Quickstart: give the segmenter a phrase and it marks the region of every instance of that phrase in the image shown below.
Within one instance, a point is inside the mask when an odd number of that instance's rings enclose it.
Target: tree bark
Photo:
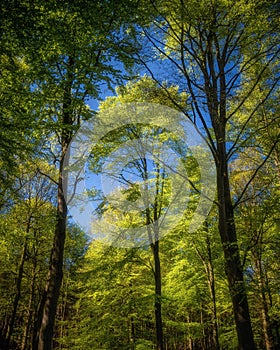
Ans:
[[[52,349],[52,342],[55,318],[59,295],[63,276],[63,264],[64,246],[66,234],[66,229],[67,209],[65,200],[63,194],[63,184],[62,171],[63,161],[66,151],[66,146],[63,151],[63,156],[60,163],[60,175],[58,189],[58,196],[57,219],[55,230],[53,248],[52,248],[49,271],[45,291],[45,300],[39,334],[38,350],[48,350]]]
[[[154,308],[156,327],[156,350],[164,350],[163,333],[162,321],[161,300],[161,283],[162,285],[161,276],[161,269],[159,251],[159,240],[160,238],[159,233],[158,220],[161,214],[161,210],[162,192],[160,192],[160,187],[164,183],[160,184],[160,166],[157,162],[156,167],[156,184],[155,182],[156,191],[154,200],[153,204],[154,206],[153,210],[150,210],[150,204],[148,196],[144,197],[145,210],[146,214],[146,222],[150,246],[153,254],[154,264],[154,270],[153,270],[155,285],[155,297]],[[143,158],[143,164],[142,162],[143,172],[143,180],[148,180],[148,173],[147,162],[146,158]],[[145,194],[149,193],[149,188],[145,182]],[[152,223],[153,225],[153,230],[148,226]]]
[[[217,151],[218,153],[217,176],[218,197],[219,207],[219,231],[221,238],[225,261],[225,270],[228,282],[233,308],[239,346],[239,350],[253,350],[255,347],[250,317],[247,296],[244,281],[237,240],[234,218],[233,206],[232,206],[227,163],[226,148],[224,140],[224,135],[218,139]]]
[[[210,31],[207,41],[207,64],[210,72],[204,71],[205,87],[208,108],[214,130],[216,142],[216,152],[215,156],[216,166],[218,205],[219,217],[218,226],[222,244],[225,261],[225,270],[232,302],[239,347],[240,350],[256,350],[250,318],[249,308],[243,274],[237,238],[230,186],[227,152],[226,147],[227,103],[227,89],[225,68],[226,66],[226,51],[222,55],[218,38],[215,32]],[[218,67],[218,76],[215,67],[215,60]]]
[[[26,259],[27,243],[27,238],[26,236],[21,256],[16,284],[16,292],[13,303],[13,307],[12,311],[11,320],[10,320],[7,334],[6,343],[9,349],[10,343],[10,341],[13,331],[16,318],[17,309],[21,294],[21,286],[23,275],[25,259]],[[28,234],[30,227],[31,216],[28,220],[27,229],[26,231]]]
[[[52,342],[55,320],[56,312],[63,275],[63,264],[64,248],[66,235],[67,213],[67,207],[65,197],[64,199],[63,185],[65,189],[67,185],[66,182],[68,180],[63,178],[63,170],[67,163],[67,149],[71,141],[73,131],[71,129],[74,123],[74,119],[72,111],[72,95],[71,91],[74,79],[74,75],[72,70],[74,65],[74,58],[69,56],[63,98],[61,129],[61,148],[59,168],[59,178],[57,186],[57,217],[54,235],[53,247],[51,253],[49,271],[45,291],[45,296],[42,317],[39,321],[40,327],[38,345],[38,350],[52,350]]]
[[[28,345],[28,337],[30,333],[30,326],[31,324],[33,311],[32,308],[33,303],[35,294],[35,290],[36,272],[36,264],[34,264],[32,274],[32,278],[30,288],[29,300],[28,305],[26,320],[24,330],[22,341],[21,350],[29,349]]]
[[[37,310],[34,320],[33,332],[32,343],[32,350],[37,350],[38,348],[39,336],[42,319],[43,315],[43,311],[46,297],[46,293],[45,290],[41,293],[41,297]]]
[[[275,321],[271,321],[271,325],[274,341],[275,347],[277,350],[280,346],[280,338],[279,325],[276,319]],[[274,304],[273,303],[271,291],[270,287],[269,282],[268,276],[266,271],[264,271],[264,278],[265,288],[267,292],[268,300],[268,305],[270,308],[273,307]]]
[[[161,295],[162,297],[161,288],[161,270],[159,252],[159,242],[157,239],[157,241],[151,244],[154,260],[155,270],[154,268],[155,290],[155,301],[154,306],[156,325],[156,334],[157,346],[157,350],[162,350],[164,349],[163,340],[162,317],[161,304]]]
[[[258,276],[260,293],[260,298],[261,314],[263,330],[264,337],[265,341],[265,345],[267,350],[271,350],[275,349],[273,341],[272,331],[268,313],[268,306],[266,297],[265,292],[265,283],[263,270],[261,261],[258,257],[255,263]]]
[[[212,301],[211,314],[212,329],[211,336],[211,349],[219,350],[220,348],[218,334],[217,310],[216,303],[215,279],[212,255],[211,243],[208,230],[208,224],[206,219],[204,224],[206,235],[206,248],[207,258],[202,254],[198,247],[194,246],[197,254],[201,260],[203,264],[207,278],[210,296]]]
[[[218,350],[220,349],[218,333],[217,311],[216,302],[215,280],[214,269],[213,267],[212,256],[211,242],[210,241],[209,234],[207,233],[206,241],[208,258],[207,269],[208,273],[208,277],[209,289],[212,301],[212,309],[211,307],[212,315],[213,335],[212,334],[213,350]],[[206,226],[208,232],[208,230],[207,221]]]

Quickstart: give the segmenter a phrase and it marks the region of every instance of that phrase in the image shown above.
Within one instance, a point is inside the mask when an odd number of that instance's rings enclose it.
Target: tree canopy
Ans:
[[[51,1],[2,0],[0,6],[0,327],[0,348],[27,350],[72,349],[174,350],[217,349],[277,349],[280,345],[279,262],[280,231],[279,214],[280,195],[279,72],[279,2],[275,0],[203,0],[199,2],[191,0]],[[73,183],[69,182],[72,167],[76,175]],[[83,224],[90,216],[95,222],[86,222],[88,231]],[[73,164],[73,153],[80,155]],[[101,240],[102,234],[110,238]]]

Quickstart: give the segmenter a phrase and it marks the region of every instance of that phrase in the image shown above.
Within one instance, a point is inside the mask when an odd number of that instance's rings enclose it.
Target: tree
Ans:
[[[111,3],[101,4],[85,3],[81,6],[75,3],[66,1],[58,2],[36,2],[29,13],[29,4],[23,3],[22,7],[23,13],[27,13],[32,24],[26,28],[29,32],[31,45],[27,46],[29,50],[23,50],[24,59],[32,68],[32,94],[37,101],[31,107],[40,129],[37,133],[40,137],[41,144],[48,155],[52,152],[44,146],[50,146],[50,141],[57,136],[58,142],[54,161],[58,166],[60,174],[56,182],[57,188],[57,217],[53,248],[51,253],[49,274],[45,292],[41,304],[41,312],[40,330],[38,336],[39,349],[51,349],[54,322],[62,277],[63,255],[66,230],[67,210],[62,187],[62,169],[65,158],[66,150],[71,140],[73,133],[78,126],[82,118],[86,119],[92,116],[85,103],[87,98],[98,98],[102,84],[110,85],[113,80],[121,78],[122,72],[114,66],[118,64],[128,67],[131,63],[125,51],[130,49],[130,40],[123,37],[122,32],[126,25],[123,19],[126,2],[118,5]],[[11,2],[10,6],[12,23],[20,15],[15,4]]]
[[[1,166],[0,177],[0,207],[4,207],[16,194],[20,188],[14,186],[16,181],[16,174],[21,163],[27,160],[38,151],[37,144],[38,139],[37,136],[38,122],[35,111],[37,106],[36,99],[33,93],[34,81],[34,69],[36,65],[27,58],[27,53],[30,55],[29,58],[37,54],[38,42],[35,33],[38,29],[38,24],[40,15],[38,8],[40,1],[36,1],[31,4],[23,0],[19,2],[13,1],[2,1],[0,5],[0,38],[1,42],[0,55],[1,59],[0,68],[1,79],[0,84],[0,104],[1,108],[0,119],[1,126],[0,135],[0,162]]]
[[[3,266],[1,273],[1,295],[6,298],[6,303],[1,305],[3,321],[1,335],[1,348],[7,349],[17,343],[20,348],[20,342],[15,335],[15,333],[22,335],[22,332],[17,330],[27,313],[26,324],[21,327],[26,330],[22,340],[23,348],[30,333],[32,317],[35,313],[35,309],[34,305],[39,297],[36,293],[36,287],[41,291],[43,275],[46,273],[47,250],[51,240],[50,232],[52,231],[54,220],[54,207],[50,201],[54,188],[48,179],[40,175],[33,164],[27,163],[21,166],[21,176],[16,180],[21,184],[20,187],[19,197],[11,208],[6,208],[6,210],[1,216],[1,241],[4,248],[2,252]],[[41,164],[42,168],[49,169],[49,166]],[[9,268],[10,273],[5,282],[5,278]]]
[[[117,3],[111,2],[94,4],[90,1],[81,4],[67,1],[60,2],[39,0],[31,3],[23,1],[19,4],[13,1],[1,3],[1,38],[3,45],[1,54],[7,62],[8,84],[11,80],[10,76],[16,75],[16,83],[12,87],[12,95],[18,98],[17,93],[23,93],[23,98],[32,104],[23,104],[25,109],[14,115],[17,105],[12,111],[10,121],[2,118],[10,133],[1,139],[6,154],[0,162],[8,162],[9,148],[6,144],[6,136],[11,140],[20,141],[18,137],[23,132],[25,141],[29,128],[33,132],[31,145],[37,135],[41,146],[47,155],[56,153],[54,161],[60,170],[59,180],[53,182],[57,184],[57,223],[55,231],[53,248],[51,254],[49,276],[45,292],[42,299],[38,322],[40,329],[38,340],[40,348],[51,348],[53,328],[62,275],[63,256],[66,228],[67,211],[62,188],[62,168],[67,147],[75,130],[79,125],[80,119],[92,117],[85,103],[87,98],[98,98],[103,84],[110,88],[113,81],[123,78],[123,67],[128,68],[132,61],[127,53],[136,49],[130,44],[133,40],[133,30],[130,35],[125,35],[127,26],[126,11],[129,7],[129,0]],[[22,81],[25,76],[26,67],[30,68],[28,83]],[[55,153],[51,144],[57,135],[58,143]],[[36,129],[32,123],[36,120]],[[31,107],[27,112],[26,106]]]
[[[92,349],[147,349],[155,347],[172,350],[238,347],[234,327],[234,314],[240,349],[254,349],[253,328],[257,347],[272,349],[279,346],[279,204],[279,58],[279,3],[274,0],[247,1],[243,0],[163,1],[108,1],[2,0],[0,6],[0,236],[0,348],[39,349],[55,348]],[[107,246],[94,240],[89,244],[84,233],[67,220],[67,210],[62,185],[66,183],[62,169],[68,160],[66,151],[81,123],[92,118],[97,129],[103,112],[131,103],[135,107],[139,102],[144,106],[155,103],[159,114],[170,107],[177,110],[169,122],[152,124],[143,111],[136,123],[118,126],[118,112],[104,122],[115,124],[115,129],[106,134],[94,148],[88,163],[97,173],[105,161],[108,171],[115,171],[118,160],[110,167],[106,157],[130,142],[125,155],[129,161],[123,169],[112,174],[125,186],[112,205],[106,196],[101,198],[98,215],[105,215],[116,224],[110,243],[122,243],[121,238],[133,228],[144,228],[137,243],[146,242],[146,246],[127,249]],[[187,119],[191,120],[203,134],[215,159],[218,190],[216,206],[201,228],[195,234],[188,231],[191,215],[198,209],[201,190],[195,157],[185,151],[187,146],[173,130]],[[157,224],[168,210],[174,188],[171,180],[187,173],[186,197],[178,199],[168,226],[168,236],[161,237],[163,226]],[[160,161],[160,155],[168,146],[181,162],[174,167],[176,175],[171,175],[171,167]],[[144,77],[123,86],[135,62],[153,78]],[[120,84],[115,97],[107,98],[101,105],[100,114],[90,109],[114,84]],[[133,158],[131,144],[137,140],[141,157]],[[141,210],[128,211],[119,210],[139,204],[144,195]],[[225,273],[222,270],[221,248],[224,252]],[[98,191],[89,191],[91,198],[100,196]],[[146,146],[147,141],[153,150],[154,159]],[[130,175],[142,182],[132,184]],[[178,180],[175,190],[182,189]],[[183,215],[177,215],[176,210],[182,210]],[[218,220],[220,238],[218,242]]]
[[[111,206],[106,203],[106,197],[102,205],[102,214],[109,210],[113,216],[118,216],[119,225],[140,227],[144,225],[147,229],[145,234],[147,242],[151,249],[153,254],[153,270],[155,290],[155,298],[154,305],[156,336],[157,349],[162,350],[164,347],[161,303],[162,293],[161,271],[159,245],[159,241],[162,235],[160,224],[158,223],[168,208],[169,204],[168,194],[170,185],[169,172],[168,168],[160,162],[162,149],[168,141],[173,138],[175,143],[174,135],[171,135],[168,130],[168,126],[152,126],[139,123],[125,126],[120,130],[115,131],[105,137],[100,144],[93,148],[92,153],[92,160],[91,167],[94,172],[98,173],[101,167],[100,163],[104,162],[103,157],[109,156],[113,149],[122,143],[128,140],[147,139],[151,139],[154,154],[151,161],[150,149],[147,145],[139,143],[139,145],[132,146],[131,152],[136,154],[136,159],[132,159],[127,165],[126,174],[122,172],[119,174],[113,174],[114,178],[124,185],[126,188],[122,194],[118,194],[118,200],[121,201],[120,195],[126,197],[128,201],[133,202],[139,197],[139,188],[131,183],[130,175],[133,174],[133,178],[144,183],[143,209],[137,213],[129,214],[130,213],[120,214]],[[147,77],[144,77],[138,81],[129,83],[125,86],[117,88],[117,96],[109,98],[101,104],[101,118],[108,118],[103,116],[102,111],[108,109],[110,114],[110,108],[116,106],[120,103],[124,104],[132,102],[159,103],[164,104],[175,105],[167,99],[170,94],[179,104],[184,105],[185,94],[178,94],[178,89],[174,86],[168,88],[167,93],[157,85],[154,81]],[[118,118],[118,113],[112,113],[114,118]]]
[[[242,259],[247,277],[250,281],[250,298],[254,306],[253,311],[253,322],[255,325],[256,332],[261,340],[259,346],[268,349],[272,349],[277,348],[278,337],[277,332],[277,324],[273,325],[270,310],[273,304],[271,296],[271,288],[268,277],[269,274],[274,274],[274,255],[276,251],[273,243],[277,240],[275,216],[275,212],[279,200],[275,184],[276,174],[270,175],[270,169],[274,167],[274,161],[272,157],[255,177],[248,188],[245,200],[241,202],[236,211],[236,221],[238,230],[240,233],[240,241],[244,251]],[[240,187],[233,184],[246,184],[254,172],[254,163],[258,164],[262,155],[252,151],[248,154],[246,147],[240,154],[238,159],[235,160],[232,165],[232,171],[233,193],[240,197]]]
[[[91,349],[95,348],[110,349],[137,349],[137,345],[141,339],[154,340],[154,328],[151,319],[153,315],[153,277],[149,263],[150,253],[146,250],[128,249],[112,247],[97,241],[91,241],[82,265],[78,271],[79,279],[70,285],[76,299],[76,304],[72,306],[72,312],[67,320],[67,336],[62,341],[68,348],[79,349]]]
[[[241,263],[234,217],[234,208],[237,203],[233,204],[233,199],[230,187],[228,165],[243,131],[233,140],[228,138],[228,126],[233,122],[235,116],[258,86],[261,79],[276,61],[279,52],[276,15],[277,4],[262,1],[245,3],[246,2],[219,1],[213,2],[207,0],[199,3],[178,1],[151,2],[155,10],[151,28],[143,28],[150,45],[158,51],[158,56],[166,59],[169,65],[178,71],[177,77],[181,84],[181,89],[190,93],[189,102],[193,110],[186,116],[203,129],[216,162],[219,218],[219,230],[223,247],[225,262],[225,268],[231,296],[240,349],[255,349],[247,298]],[[246,85],[244,78],[252,66],[258,66],[258,62],[263,62],[262,68],[254,75],[250,75],[249,89],[242,90]],[[263,98],[251,111],[244,123],[244,127],[255,115],[255,111],[264,103]],[[273,93],[278,83],[277,75],[270,80],[270,87],[267,96]],[[141,61],[155,78],[156,76],[142,57]],[[275,145],[275,143],[265,156],[265,163]]]

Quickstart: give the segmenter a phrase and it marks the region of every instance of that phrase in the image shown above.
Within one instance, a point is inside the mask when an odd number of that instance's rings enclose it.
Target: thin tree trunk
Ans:
[[[131,316],[129,322],[129,336],[130,346],[131,350],[134,350],[135,348],[135,329],[134,318],[135,317]]]
[[[156,164],[157,173],[156,178],[156,192],[154,201],[153,216],[151,214],[150,203],[147,195],[144,201],[146,212],[146,222],[149,240],[153,255],[154,263],[154,267],[153,274],[154,272],[155,290],[155,298],[154,307],[156,327],[156,350],[164,350],[163,333],[162,321],[161,300],[161,269],[159,251],[159,233],[158,220],[160,216],[161,212],[161,202],[162,198],[160,192],[160,165]],[[143,180],[148,180],[148,173],[147,162],[145,158],[143,158],[143,173],[144,177]],[[150,191],[145,181],[145,192],[146,194]],[[149,225],[153,222],[153,233]],[[161,185],[163,186],[163,181]]]
[[[24,265],[26,257],[28,240],[27,235],[29,233],[31,224],[32,215],[30,214],[28,217],[26,229],[26,235],[22,252],[19,265],[18,274],[16,281],[16,292],[15,297],[13,302],[13,306],[11,319],[8,327],[6,340],[5,342],[9,349],[10,344],[10,340],[13,332],[16,316],[18,305],[21,295],[21,287],[24,269]]]
[[[63,283],[63,288],[65,291],[65,292],[61,301],[60,308],[60,312],[59,316],[62,321],[65,321],[67,318],[67,308],[68,294],[68,290],[69,274],[70,274],[68,270],[67,275],[68,275],[67,278],[64,278]],[[65,331],[65,327],[64,322],[61,322],[61,325],[59,333],[59,338],[61,338],[61,339],[65,336],[64,331]],[[59,348],[61,349],[63,348],[63,344],[60,344]]]
[[[136,335],[135,332],[135,323],[133,315],[132,315],[129,320],[129,341],[131,345],[131,350],[134,350],[135,346]],[[135,310],[134,303],[133,293],[132,286],[132,282],[129,283],[130,289],[130,293],[131,297],[130,300],[133,306],[131,311],[133,314]]]
[[[41,294],[41,298],[39,303],[35,318],[34,319],[33,340],[32,338],[32,350],[36,350],[38,349],[39,337],[41,323],[43,315],[43,311],[45,303],[46,295],[46,291],[44,290]]]
[[[32,277],[30,289],[29,301],[28,305],[27,316],[24,331],[22,342],[21,350],[24,350],[28,348],[28,337],[30,333],[30,327],[32,319],[32,305],[34,300],[35,290],[35,282],[36,278],[35,276],[36,272],[34,267],[33,265]]]
[[[275,348],[274,346],[272,333],[271,326],[268,313],[268,306],[265,293],[265,283],[263,271],[260,259],[256,259],[256,266],[258,275],[260,292],[261,315],[262,319],[263,330],[266,348],[268,350],[272,350]]]
[[[155,312],[156,328],[156,330],[157,350],[162,350],[164,349],[163,340],[162,317],[161,306],[161,269],[160,265],[159,248],[159,242],[158,240],[152,244],[151,245],[151,246],[153,253],[155,267],[154,271],[155,287],[155,299],[154,308]]]
[[[275,320],[271,322],[271,326],[273,331],[275,348],[278,349],[280,346],[280,337],[279,326],[277,320]],[[273,303],[272,296],[269,284],[269,280],[266,271],[264,271],[264,278],[265,288],[267,292],[268,296],[269,306],[270,308],[273,307]]]
[[[213,350],[219,350],[220,348],[218,334],[217,310],[216,301],[215,280],[214,270],[212,260],[212,254],[210,238],[208,233],[206,239],[208,258],[208,268],[207,266],[208,275],[209,289],[211,297],[212,302],[212,306],[211,310],[212,314],[213,336],[212,334]],[[207,230],[208,232],[208,228],[207,226]]]
[[[207,258],[202,254],[198,247],[194,244],[195,249],[197,254],[201,260],[203,264],[207,278],[209,290],[210,295],[212,303],[211,311],[212,331],[212,340],[211,349],[219,350],[220,346],[219,343],[218,334],[217,311],[216,303],[215,280],[214,269],[212,259],[212,254],[211,243],[209,233],[208,224],[207,219],[204,224],[205,229],[206,233],[206,246]]]
[[[9,324],[9,320],[7,314],[5,318],[5,319],[1,328],[1,332],[0,334],[1,336],[0,340],[0,344],[1,348],[0,349],[4,349],[5,350],[7,347],[6,338],[7,340],[7,335]]]
[[[193,341],[190,335],[189,337],[188,344],[188,348],[189,350],[193,350],[194,345],[193,347]],[[190,323],[191,321],[191,319],[189,315],[187,315],[187,323]]]
[[[16,293],[14,298],[11,319],[9,323],[9,326],[7,334],[6,343],[9,349],[10,344],[10,340],[13,332],[16,316],[18,305],[20,299],[21,293],[21,285],[23,276],[23,272],[26,255],[27,247],[27,238],[26,236],[21,256],[16,284]],[[28,221],[27,233],[29,231],[31,217]]]

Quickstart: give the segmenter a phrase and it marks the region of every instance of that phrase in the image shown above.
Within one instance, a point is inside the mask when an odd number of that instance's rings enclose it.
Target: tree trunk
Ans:
[[[1,325],[0,336],[0,349],[4,349],[3,350],[7,349],[7,345],[6,341],[7,339],[7,335],[9,324],[9,320],[7,314],[5,318],[5,319]]]
[[[32,279],[31,281],[29,299],[27,313],[27,315],[24,330],[24,334],[23,334],[21,350],[29,349],[28,344],[28,337],[30,333],[30,326],[31,324],[33,311],[32,310],[32,305],[34,300],[35,292],[36,269],[36,263],[33,267]]]
[[[150,209],[150,204],[148,196],[144,197],[144,201],[146,214],[146,222],[150,246],[152,250],[154,262],[154,267],[153,274],[154,272],[155,290],[155,298],[154,307],[156,327],[156,350],[164,350],[163,333],[162,323],[161,300],[161,271],[159,251],[159,240],[160,238],[159,233],[158,220],[161,214],[161,201],[162,199],[160,191],[160,166],[157,162],[156,167],[157,172],[156,175],[156,189],[155,198],[153,203],[154,207],[152,212]],[[148,175],[147,160],[143,157],[143,180],[146,181],[148,180]],[[145,194],[149,193],[149,189],[145,181]],[[148,226],[153,222],[153,230]]]
[[[58,197],[57,220],[55,230],[53,247],[51,254],[49,271],[45,291],[45,298],[42,317],[39,334],[38,350],[48,350],[52,349],[52,342],[55,318],[59,295],[63,274],[63,261],[64,247],[66,232],[67,206],[63,194],[63,188],[62,169],[64,156],[66,151],[66,146],[63,152],[63,156],[60,163],[60,175],[58,189]]]
[[[193,347],[194,349],[193,341],[190,335],[187,336],[189,336],[188,343],[188,348],[189,350],[193,350]],[[189,315],[187,315],[187,323],[191,323],[191,319]]]
[[[268,350],[272,350],[275,348],[273,343],[273,339],[271,326],[268,313],[268,306],[265,293],[265,282],[263,270],[261,260],[257,257],[256,264],[256,268],[258,276],[260,292],[261,315],[264,336],[266,349]]]
[[[20,260],[17,279],[16,280],[16,293],[13,302],[13,306],[11,318],[10,322],[9,322],[6,336],[5,345],[3,345],[9,348],[10,344],[10,340],[13,332],[16,316],[18,305],[20,299],[21,293],[21,285],[23,276],[25,259],[26,259],[27,247],[28,240],[27,236],[26,236],[24,242],[24,244]],[[32,216],[31,213],[28,217],[26,229],[26,235],[28,234],[30,230]]]
[[[233,209],[230,192],[226,151],[224,139],[224,135],[218,139],[217,149],[218,153],[217,174],[218,199],[219,205],[219,231],[221,238],[225,260],[225,270],[228,282],[233,308],[239,346],[239,350],[251,350],[255,349],[253,335],[250,318],[248,302],[243,276],[237,240]]]
[[[159,248],[159,242],[158,240],[151,244],[151,246],[153,253],[155,269],[154,268],[155,290],[155,299],[154,308],[155,312],[156,328],[156,330],[157,350],[162,350],[164,349],[163,340],[162,317],[161,306],[161,269],[160,265]]]
[[[71,141],[73,131],[71,129],[74,123],[74,119],[72,111],[72,98],[71,91],[74,79],[74,75],[72,71],[74,64],[74,59],[69,56],[68,63],[68,72],[67,70],[63,99],[61,129],[61,150],[59,168],[59,177],[57,191],[57,217],[53,245],[51,253],[50,263],[47,281],[45,291],[45,299],[44,301],[42,317],[39,321],[40,327],[38,345],[38,350],[51,350],[56,312],[63,275],[63,263],[64,249],[66,234],[67,212],[66,200],[64,199],[63,184],[65,189],[67,185],[66,182],[68,180],[63,178],[63,170],[66,165],[67,167],[67,149]]]
[[[215,280],[214,270],[212,260],[212,255],[211,244],[209,236],[207,232],[206,242],[207,246],[208,262],[207,266],[208,276],[209,289],[212,302],[212,309],[211,307],[212,317],[213,333],[212,337],[213,349],[218,350],[220,349],[218,334],[217,312],[216,301]],[[208,232],[208,229],[207,222],[206,223],[206,228]]]
[[[212,325],[210,345],[211,349],[219,350],[220,348],[218,334],[217,310],[216,303],[215,279],[212,255],[211,242],[209,232],[208,224],[207,219],[204,223],[204,225],[206,236],[206,249],[207,257],[202,254],[198,247],[194,244],[195,249],[197,254],[201,260],[203,264],[207,278],[209,290],[210,295],[212,303],[211,312],[211,319]]]
[[[134,350],[135,346],[136,337],[135,330],[135,323],[134,316],[132,315],[129,319],[129,341],[131,345],[131,350]],[[134,314],[135,310],[134,303],[133,292],[132,288],[133,286],[131,281],[129,284],[130,289],[130,293],[129,291],[131,297],[130,298],[131,305],[133,305],[131,310],[130,310],[132,314],[133,314]]]
[[[14,298],[13,305],[12,313],[7,334],[6,343],[9,349],[10,344],[10,340],[13,332],[16,316],[18,305],[20,299],[21,293],[21,285],[23,276],[23,272],[26,255],[27,247],[27,238],[26,236],[21,256],[16,284],[16,294]],[[28,221],[27,232],[26,230],[27,234],[29,232],[31,216]]]
[[[32,350],[36,350],[38,349],[39,337],[40,329],[43,315],[43,311],[45,303],[46,295],[46,291],[44,290],[41,294],[41,298],[37,307],[37,311],[35,316],[34,319],[33,333],[32,344]]]

